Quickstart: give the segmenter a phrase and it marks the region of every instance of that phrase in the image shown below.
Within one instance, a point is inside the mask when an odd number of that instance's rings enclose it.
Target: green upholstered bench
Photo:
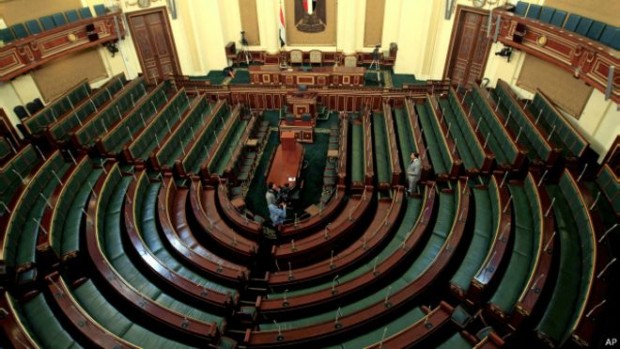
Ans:
[[[24,127],[30,135],[38,135],[42,133],[46,127],[52,124],[68,112],[72,110],[79,102],[87,97],[92,92],[87,81],[83,81],[57,100],[52,102],[39,112],[31,117],[23,121]]]
[[[66,115],[65,117],[50,125],[49,131],[51,138],[58,142],[62,142],[69,138],[70,132],[87,122],[88,118],[95,114],[100,107],[109,102],[113,95],[122,89],[126,81],[123,74],[113,78],[92,95],[86,100],[72,108],[71,113]]]
[[[494,212],[493,206],[497,207],[499,203],[493,201],[498,197],[490,191],[498,189],[494,186],[490,186],[484,189],[478,188],[473,189],[475,208],[475,222],[473,236],[465,256],[460,266],[450,281],[451,286],[456,286],[460,292],[466,293],[468,289],[472,279],[485,259],[491,246],[491,242],[498,229],[498,219]]]
[[[541,232],[535,230],[535,217],[532,217],[532,212],[525,187],[527,184],[527,180],[523,186],[519,185],[510,185],[509,188],[513,199],[512,204],[514,210],[515,236],[512,253],[510,257],[506,271],[489,302],[493,310],[500,315],[510,315],[518,298],[526,284],[533,267],[534,256],[537,250],[538,236]]]
[[[19,304],[15,301],[10,299],[15,306],[18,316],[31,336],[42,348],[61,349],[75,349],[81,347],[63,327],[56,315],[52,310],[46,300],[42,292],[29,300]]]
[[[470,171],[473,170],[481,168],[476,162],[471,150],[470,150],[466,140],[466,136],[460,126],[454,111],[448,100],[444,99],[439,99],[439,104],[443,113],[446,122],[449,126],[450,133],[450,137],[455,141],[458,152],[462,160],[466,170]]]
[[[352,182],[359,183],[363,183],[364,179],[364,161],[364,132],[363,125],[355,123],[351,125],[352,132],[351,167],[351,178]]]
[[[424,135],[427,142],[427,148],[431,162],[432,162],[433,170],[436,175],[448,175],[448,169],[442,153],[443,146],[442,148],[443,141],[437,138],[438,136],[433,125],[432,116],[430,116],[429,107],[427,103],[422,104],[416,104],[416,109],[418,113],[421,126],[424,131]]]
[[[82,219],[92,188],[103,171],[101,168],[93,169],[93,162],[88,158],[84,158],[77,166],[70,177],[65,183],[57,199],[52,218],[52,222],[49,233],[50,246],[56,254],[61,259],[70,255],[74,255],[79,249],[79,238]]]
[[[596,251],[595,233],[587,210],[578,188],[567,171],[560,178],[558,185],[548,185],[547,190],[550,197],[555,198],[555,204],[553,208],[556,224],[556,230],[560,239],[560,262],[556,284],[547,307],[541,319],[536,328],[538,334],[557,345],[563,345],[570,336],[576,323],[580,320],[586,305],[587,297],[595,276],[594,270]]]
[[[130,113],[124,118],[109,132],[101,137],[101,151],[106,154],[117,154],[121,152],[123,146],[131,141],[137,133],[146,127],[152,117],[156,114],[158,109],[167,102],[167,98],[166,94],[169,88],[169,81],[159,85],[145,97],[136,102],[136,105],[132,108]]]
[[[404,288],[419,277],[434,261],[450,233],[454,222],[457,218],[455,210],[457,205],[458,195],[440,192],[439,207],[436,222],[430,237],[425,246],[418,256],[407,268],[398,279],[362,299],[348,304],[341,307],[342,314],[347,314],[367,307],[377,302],[382,301],[388,291],[393,294]],[[302,327],[334,319],[334,311],[329,311],[295,320],[278,323],[284,329]],[[340,277],[340,284],[369,271],[368,266],[362,266],[354,271]],[[288,295],[307,294],[319,289],[324,289],[328,287],[329,282],[322,285],[289,292]],[[275,324],[267,323],[260,325],[261,330],[273,330],[279,327]],[[401,246],[403,241],[395,238],[388,246]],[[394,250],[384,249],[385,253],[389,256]],[[405,229],[399,229],[398,234],[405,233]],[[413,208],[410,214],[415,212],[416,208]]]
[[[82,126],[75,132],[74,137],[75,141],[81,146],[86,148],[94,145],[97,139],[103,135],[107,134],[114,124],[120,121],[128,110],[133,107],[133,103],[138,100],[146,94],[146,89],[143,78],[139,78],[132,81],[116,94],[112,97],[112,101],[104,106],[104,108],[100,110]]]
[[[128,318],[123,309],[118,309],[107,301],[106,297],[102,294],[100,289],[90,280],[88,280],[72,290],[74,297],[83,308],[96,322],[109,331],[133,344],[146,348],[189,348],[187,346],[164,337],[157,333],[144,327]]]
[[[18,276],[22,271],[26,271],[36,264],[36,249],[38,236],[40,232],[40,221],[48,202],[48,198],[60,183],[56,177],[61,178],[71,165],[65,162],[60,152],[56,151],[39,169],[20,196],[16,208],[11,215],[7,230],[5,256],[7,267],[17,269]],[[31,277],[36,277],[36,273],[29,272],[19,277],[21,283],[34,281]]]
[[[234,298],[236,290],[225,286],[210,280],[188,268],[178,261],[176,257],[169,252],[164,243],[158,230],[157,217],[157,202],[159,191],[161,187],[161,182],[156,182],[149,184],[143,180],[139,185],[137,196],[134,203],[141,208],[138,213],[140,220],[136,226],[139,227],[138,231],[151,252],[164,264],[169,268],[178,274],[200,285],[205,289],[216,291],[220,293],[229,294]]]
[[[219,134],[231,114],[230,106],[226,103],[223,103],[218,106],[214,107],[212,111],[213,115],[208,125],[202,130],[197,139],[180,162],[181,172],[188,174],[194,174],[198,173],[202,163],[205,161],[211,147],[219,142],[219,137],[215,136]]]
[[[376,111],[373,116],[372,127],[373,125],[374,146],[374,150],[376,162],[377,178],[380,183],[389,183],[391,180],[391,165],[388,150],[386,127],[384,114]]]
[[[171,131],[172,127],[180,120],[189,106],[189,101],[184,89],[178,91],[172,99],[158,113],[151,122],[144,130],[128,147],[128,151],[131,156],[131,160],[146,160],[153,150],[162,146],[167,136]]]
[[[409,156],[413,152],[417,152],[416,144],[415,144],[413,131],[408,120],[408,116],[404,108],[392,108],[395,122],[396,126],[396,130],[398,137],[401,158],[401,162],[405,168],[409,164],[410,160]]]
[[[125,194],[130,183],[134,179],[131,177],[116,178],[117,185],[110,185],[106,191],[110,193],[106,200],[100,199],[102,203],[107,203],[104,207],[105,216],[101,217],[101,226],[97,237],[109,262],[119,275],[123,279],[145,297],[150,299],[163,307],[192,319],[207,322],[214,321],[221,324],[223,319],[217,316],[183,303],[162,290],[156,285],[150,282],[148,278],[134,265],[125,252],[122,241],[121,222],[122,208]],[[117,172],[114,176],[118,177],[121,173]]]
[[[4,206],[0,205],[0,216],[6,214],[6,208],[4,207],[10,205],[12,198],[23,183],[23,179],[25,180],[28,176],[41,161],[34,147],[29,144],[24,147],[7,162],[2,168],[0,172],[0,201],[6,206]]]

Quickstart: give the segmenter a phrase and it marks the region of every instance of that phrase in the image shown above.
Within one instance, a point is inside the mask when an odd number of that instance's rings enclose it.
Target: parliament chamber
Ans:
[[[416,2],[407,0],[166,0],[131,1],[67,0],[0,0],[0,303],[0,348],[603,348],[618,346],[620,213],[620,57],[619,5],[597,0],[585,6],[580,0],[457,0]],[[274,226],[266,200],[268,182],[283,187],[286,219]],[[422,177],[413,193],[407,191],[411,153],[419,153]]]

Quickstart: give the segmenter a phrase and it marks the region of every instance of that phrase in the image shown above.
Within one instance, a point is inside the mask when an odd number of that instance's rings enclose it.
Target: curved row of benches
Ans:
[[[522,168],[526,155],[530,154],[522,149],[514,140],[514,135],[502,125],[496,113],[491,106],[486,93],[479,86],[475,85],[471,90],[466,90],[462,98],[464,110],[475,119],[475,129],[485,136],[485,140],[492,151],[500,168],[510,168],[514,170],[518,170]]]
[[[462,183],[456,183],[456,190],[442,190],[440,202],[446,206],[438,213],[445,218],[438,218],[433,232],[420,255],[403,274],[402,278],[395,281],[381,289],[376,289],[374,293],[366,297],[323,313],[291,321],[259,324],[260,330],[250,330],[246,336],[246,344],[256,347],[268,346],[285,347],[296,345],[313,345],[310,343],[323,343],[333,337],[348,334],[360,327],[388,316],[412,301],[431,284],[433,279],[444,269],[458,246],[464,230],[468,215],[469,195],[461,195]],[[405,316],[401,321],[409,321]]]

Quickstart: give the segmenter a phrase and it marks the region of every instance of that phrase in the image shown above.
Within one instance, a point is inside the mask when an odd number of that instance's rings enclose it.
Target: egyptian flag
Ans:
[[[317,0],[302,0],[303,6],[304,11],[310,15],[314,12],[316,11],[317,4]]]
[[[283,10],[282,1],[280,1],[279,20],[279,34],[280,44],[283,48],[286,44],[286,35],[285,20]]]

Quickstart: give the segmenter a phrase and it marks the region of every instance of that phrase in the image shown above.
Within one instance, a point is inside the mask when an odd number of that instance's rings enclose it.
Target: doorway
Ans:
[[[132,35],[132,39],[136,48],[145,80],[148,84],[153,85],[165,80],[181,75],[181,71],[175,44],[167,13],[166,7],[159,7],[142,11],[131,12],[127,14],[127,20]]]
[[[487,30],[490,11],[459,5],[457,11],[451,37],[450,48],[448,54],[444,72],[444,79],[449,79],[452,85],[461,85],[469,87],[473,84],[477,84],[483,77],[492,41],[487,36]]]

